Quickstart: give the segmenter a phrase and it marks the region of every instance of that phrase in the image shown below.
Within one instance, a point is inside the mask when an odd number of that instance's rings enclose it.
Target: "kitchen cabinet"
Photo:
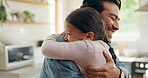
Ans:
[[[142,6],[138,9],[135,11],[138,11],[143,12],[148,11],[148,3]]]

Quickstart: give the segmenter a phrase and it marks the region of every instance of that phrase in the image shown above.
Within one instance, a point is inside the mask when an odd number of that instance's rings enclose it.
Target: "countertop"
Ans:
[[[38,78],[39,77],[40,69],[41,71],[41,66],[39,63],[38,65],[28,66],[29,67],[20,68],[15,70],[5,71],[0,71],[0,78]]]
[[[139,61],[144,62],[148,62],[148,57],[130,57],[120,56],[118,57],[120,61],[125,62],[130,62]]]

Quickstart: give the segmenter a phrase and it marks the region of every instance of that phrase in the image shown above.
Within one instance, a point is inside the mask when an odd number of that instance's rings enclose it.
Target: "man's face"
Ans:
[[[107,33],[110,39],[111,39],[113,34],[116,30],[120,30],[119,29],[118,21],[120,20],[119,15],[119,10],[117,5],[113,3],[109,2],[104,2],[104,4],[103,4],[105,8],[104,12],[103,10],[101,14],[101,15],[104,21],[106,26],[108,27],[106,27],[107,29]]]

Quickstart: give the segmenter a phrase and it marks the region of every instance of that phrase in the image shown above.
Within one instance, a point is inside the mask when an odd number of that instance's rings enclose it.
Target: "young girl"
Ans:
[[[57,34],[54,34],[48,37],[44,42],[42,46],[42,52],[46,57],[55,59],[72,60],[77,64],[83,75],[85,78],[85,71],[84,69],[88,66],[100,66],[105,64],[106,62],[105,58],[102,53],[104,51],[109,53],[109,46],[102,40],[107,40],[107,34],[106,36],[105,26],[99,13],[95,10],[91,8],[87,7],[85,8],[78,9],[70,13],[67,17],[65,21],[66,36],[63,38],[68,41],[66,42],[56,42],[56,39],[61,35]]]

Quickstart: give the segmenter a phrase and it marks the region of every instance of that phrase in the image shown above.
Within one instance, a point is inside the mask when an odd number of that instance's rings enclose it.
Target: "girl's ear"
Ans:
[[[94,40],[94,33],[92,32],[87,32],[86,34],[86,38],[84,39],[89,40]]]

